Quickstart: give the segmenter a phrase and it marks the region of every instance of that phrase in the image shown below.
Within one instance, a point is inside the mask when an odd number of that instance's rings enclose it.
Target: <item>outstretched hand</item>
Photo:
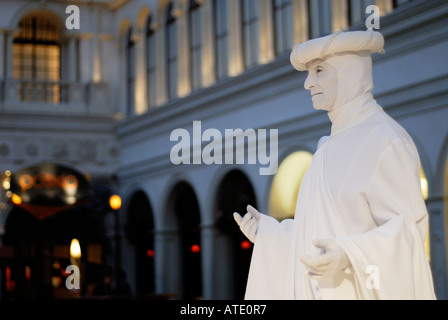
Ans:
[[[250,205],[247,205],[247,213],[242,218],[239,213],[235,212],[234,214],[234,218],[244,235],[253,243],[255,243],[256,234],[258,229],[258,226],[260,218],[260,212]]]
[[[317,280],[322,278],[331,277],[350,266],[350,262],[343,248],[339,245],[337,241],[333,239],[317,239],[312,242],[317,247],[323,249],[324,253],[315,257],[306,256],[302,256],[301,260],[309,270],[308,274],[305,275],[309,277]]]

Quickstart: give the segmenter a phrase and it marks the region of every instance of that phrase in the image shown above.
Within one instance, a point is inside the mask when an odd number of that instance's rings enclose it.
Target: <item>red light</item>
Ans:
[[[146,253],[147,256],[152,258],[153,256],[154,258],[154,250],[150,249],[148,249]]]
[[[241,247],[243,250],[247,250],[251,248],[252,245],[251,242],[250,242],[246,240],[245,240],[241,242]]]
[[[200,246],[196,244],[195,244],[191,246],[191,251],[194,253],[199,253],[200,251]]]

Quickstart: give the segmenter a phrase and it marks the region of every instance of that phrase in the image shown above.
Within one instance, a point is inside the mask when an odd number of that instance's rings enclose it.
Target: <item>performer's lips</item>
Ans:
[[[316,94],[312,94],[312,97],[316,96],[320,94],[323,94],[321,93],[314,93]]]

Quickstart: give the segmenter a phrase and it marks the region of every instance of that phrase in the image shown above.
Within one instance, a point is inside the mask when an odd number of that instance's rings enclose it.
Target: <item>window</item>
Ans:
[[[244,67],[248,68],[256,64],[258,60],[258,26],[259,22],[258,13],[258,7],[257,7],[259,0],[241,0],[242,26],[243,57],[244,63]]]
[[[275,52],[277,55],[286,51],[291,48],[292,38],[292,5],[291,0],[273,0],[273,7],[274,29],[275,48]]]
[[[149,17],[147,22],[146,35],[146,46],[147,44],[146,51],[147,67],[148,101],[148,109],[156,104],[156,92],[157,88],[156,85],[157,81],[156,76],[156,48],[155,35],[154,31],[151,27],[152,21],[151,17]]]
[[[227,11],[227,5],[226,0],[214,0],[213,4],[214,28],[215,47],[216,75],[218,80],[223,78],[227,76],[228,64],[228,34]]]
[[[201,87],[201,78],[202,46],[201,18],[201,10],[197,0],[190,0],[190,13],[189,17],[190,29],[190,42],[191,74],[191,78],[192,90],[195,90]]]
[[[166,39],[167,65],[167,91],[169,100],[177,96],[177,68],[178,64],[177,49],[177,39],[176,24],[176,20],[173,14],[173,5],[171,1],[168,6],[166,17]]]
[[[19,24],[20,32],[14,39],[13,44],[13,77],[20,80],[20,88],[19,99],[22,101],[38,101],[59,103],[60,99],[60,48],[58,31],[55,25],[48,19],[39,15],[29,15],[22,19]]]
[[[134,42],[132,38],[132,28],[130,28],[128,32],[127,39],[126,57],[127,77],[127,113],[130,114],[132,113],[135,103],[135,93],[134,95],[135,89],[135,49]]]
[[[308,0],[309,24],[310,38],[315,38],[324,36],[330,34],[332,30],[331,21],[332,23],[331,10],[331,6],[332,2],[328,0]],[[355,1],[359,3],[361,1],[357,0]]]

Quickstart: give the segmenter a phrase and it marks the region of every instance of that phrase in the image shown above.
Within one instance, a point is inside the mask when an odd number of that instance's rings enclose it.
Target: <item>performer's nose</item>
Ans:
[[[314,82],[313,78],[309,73],[306,79],[304,84],[304,88],[307,90],[312,90],[310,89],[314,87]]]

